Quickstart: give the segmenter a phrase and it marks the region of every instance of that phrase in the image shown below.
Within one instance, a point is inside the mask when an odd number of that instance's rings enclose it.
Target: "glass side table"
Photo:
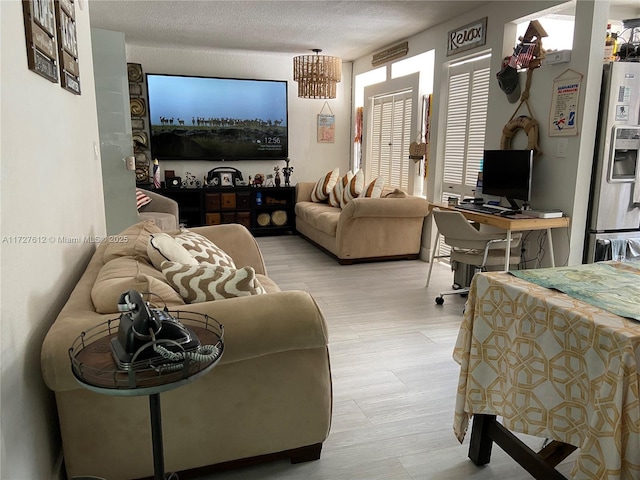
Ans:
[[[118,366],[111,351],[111,341],[118,336],[119,318],[110,319],[82,332],[74,341],[69,350],[72,372],[76,379],[84,388],[97,393],[118,396],[149,396],[149,403],[154,469],[154,480],[178,479],[176,474],[165,474],[161,414],[160,393],[177,388],[193,381],[210,371],[219,362],[224,350],[224,326],[206,314],[178,311],[169,312],[197,336],[201,344],[215,346],[217,350],[205,360],[194,360],[188,359],[176,362],[167,362],[161,366],[135,365],[125,370]],[[147,344],[141,350],[151,345]]]

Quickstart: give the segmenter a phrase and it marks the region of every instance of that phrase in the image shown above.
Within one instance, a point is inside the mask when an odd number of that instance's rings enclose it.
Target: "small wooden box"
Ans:
[[[206,211],[219,211],[221,206],[221,199],[219,193],[214,193],[210,194],[205,194],[205,205]]]
[[[206,224],[209,225],[217,225],[221,224],[221,217],[220,213],[206,213]]]
[[[221,194],[222,200],[222,208],[225,209],[235,209],[236,207],[236,194],[234,193],[223,193]]]
[[[223,224],[232,223],[237,223],[237,215],[234,211],[229,213],[223,213],[221,214],[222,218],[222,222]]]
[[[236,195],[236,198],[237,208],[242,209],[250,209],[250,205],[251,193],[249,192],[241,192]]]

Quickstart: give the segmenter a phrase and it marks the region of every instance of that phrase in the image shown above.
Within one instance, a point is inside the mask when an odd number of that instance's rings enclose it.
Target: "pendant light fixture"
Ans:
[[[323,55],[319,55],[322,49],[313,49],[314,55],[304,55],[298,56],[293,58],[294,75],[294,79],[298,84],[298,97],[302,98],[321,99],[331,99],[336,98],[336,84],[341,81],[342,62],[340,58]]]

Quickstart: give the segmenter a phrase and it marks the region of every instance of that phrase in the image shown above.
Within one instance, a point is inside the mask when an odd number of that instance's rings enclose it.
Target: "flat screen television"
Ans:
[[[150,125],[150,146],[152,157],[161,160],[206,160],[221,161],[244,160],[282,160],[288,157],[287,81],[259,80],[156,74],[146,74]]]
[[[521,209],[515,200],[520,200],[528,204],[531,196],[531,186],[533,162],[533,150],[485,150],[482,167],[482,194],[505,197],[514,209]]]

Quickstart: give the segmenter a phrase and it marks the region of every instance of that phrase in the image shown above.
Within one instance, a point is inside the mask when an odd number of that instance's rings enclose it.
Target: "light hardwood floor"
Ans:
[[[478,468],[467,457],[469,434],[462,445],[454,437],[452,426],[458,367],[451,356],[461,320],[465,299],[457,295],[447,296],[444,306],[437,306],[434,300],[440,291],[449,289],[454,277],[449,267],[442,264],[435,264],[430,287],[425,288],[428,263],[417,260],[369,263],[343,266],[299,236],[259,237],[258,242],[265,258],[269,275],[284,290],[300,289],[310,292],[319,304],[328,322],[334,395],[333,423],[320,460],[296,465],[280,461],[202,477],[202,480],[439,480],[475,479],[525,480],[532,477],[494,444],[491,464]],[[521,436],[523,440],[537,450],[544,440]],[[558,468],[567,477],[571,466],[571,457]]]

